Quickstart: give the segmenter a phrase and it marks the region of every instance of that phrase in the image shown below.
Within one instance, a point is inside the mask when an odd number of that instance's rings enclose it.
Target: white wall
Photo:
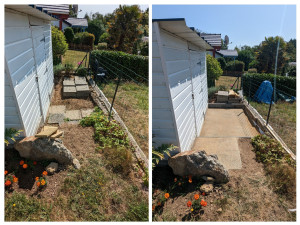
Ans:
[[[15,114],[19,114],[20,121],[26,136],[34,135],[41,121],[42,115],[40,101],[45,104],[43,97],[39,93],[38,84],[36,80],[37,75],[48,82],[48,84],[41,89],[42,91],[51,89],[49,87],[53,87],[53,73],[52,54],[50,51],[47,57],[48,67],[44,70],[46,62],[45,57],[42,53],[41,49],[35,49],[34,45],[38,46],[38,43],[42,43],[42,37],[35,33],[34,28],[39,26],[46,27],[47,41],[47,46],[51,45],[51,37],[49,40],[50,30],[50,25],[45,25],[49,23],[42,20],[25,14],[17,13],[11,10],[5,10],[5,63],[7,93],[5,93],[5,98],[12,100],[9,94],[10,91],[15,97],[15,102],[10,104],[14,104],[16,110]],[[6,120],[5,127],[13,127],[10,120]],[[49,104],[47,103],[45,110],[47,114]],[[6,117],[8,114],[8,110],[13,110],[12,108],[10,109],[6,109]],[[49,76],[52,81],[49,83]],[[7,105],[6,105],[6,107],[12,107]]]

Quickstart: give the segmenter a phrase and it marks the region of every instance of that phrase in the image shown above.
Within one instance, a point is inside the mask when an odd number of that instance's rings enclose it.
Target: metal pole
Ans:
[[[251,88],[252,80],[250,76],[250,81],[249,90],[249,94],[248,99],[249,97],[248,102],[248,106],[250,102],[250,100],[251,96],[250,98],[251,92]]]
[[[117,82],[117,84],[114,95],[110,109],[109,114],[109,118],[108,118],[110,122],[112,110],[115,99],[118,89],[120,82],[121,78],[120,80],[120,75]]]

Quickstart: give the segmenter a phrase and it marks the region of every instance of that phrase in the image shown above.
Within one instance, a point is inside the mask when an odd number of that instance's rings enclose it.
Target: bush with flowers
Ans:
[[[30,169],[34,169],[34,168],[37,164],[37,162],[36,161],[28,160],[21,160],[19,164],[20,164],[21,168],[25,169],[23,170]]]
[[[192,214],[199,214],[199,213],[203,208],[207,206],[207,202],[203,199],[200,200],[200,194],[195,194],[194,196],[194,200],[192,201],[188,201],[187,203],[187,207],[189,207]],[[203,196],[203,193],[202,194]]]
[[[48,175],[47,171],[45,171],[43,172],[41,177],[37,177],[35,178],[37,187],[38,187],[38,190],[41,190],[46,187],[48,182],[47,181],[47,175]]]
[[[18,181],[18,178],[13,174],[8,174],[8,172],[9,171],[5,170],[5,188],[9,189],[12,188],[12,184],[15,183],[19,182]]]

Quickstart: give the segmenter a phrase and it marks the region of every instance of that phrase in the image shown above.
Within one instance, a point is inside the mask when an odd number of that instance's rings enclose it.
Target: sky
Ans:
[[[279,35],[286,41],[296,37],[296,5],[152,5],[152,19],[173,18],[185,18],[187,26],[197,28],[203,32],[212,33],[220,33],[223,39],[228,34],[230,44],[228,49],[234,49],[235,46],[240,47],[244,45],[254,46],[259,44],[267,37]]]
[[[79,4],[78,7],[79,10],[78,11],[82,10],[82,11],[78,13],[78,18],[83,18],[86,12],[89,14],[90,14],[90,12],[94,13],[98,12],[104,15],[108,13],[112,13],[115,9],[119,7],[119,5],[112,5],[114,4],[108,5],[90,5],[92,4],[83,5]],[[141,10],[146,10],[149,6],[147,5],[140,5]]]

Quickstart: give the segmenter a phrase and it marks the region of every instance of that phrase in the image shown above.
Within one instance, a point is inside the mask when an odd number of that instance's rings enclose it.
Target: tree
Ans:
[[[286,46],[287,60],[289,62],[296,62],[296,39],[290,39],[290,41],[288,41]]]
[[[72,43],[74,38],[74,33],[72,28],[70,27],[68,27],[64,29],[64,34],[68,43]]]
[[[108,43],[109,38],[109,34],[105,32],[105,33],[102,34],[99,39],[99,43]]]
[[[222,71],[221,66],[217,59],[213,58],[214,57],[210,55],[206,55],[207,67],[207,76],[209,87],[213,86],[215,86],[211,84],[215,82],[213,81],[218,80],[218,79],[223,73],[223,69]]]
[[[225,39],[221,39],[221,50],[227,50],[228,49],[228,45],[226,44]]]
[[[51,28],[52,39],[52,43],[53,61],[54,65],[61,63],[61,56],[65,54],[65,53],[68,49],[68,44],[67,44],[65,36],[62,31],[60,31],[57,27],[53,26]]]
[[[243,50],[239,51],[238,55],[237,60],[244,62],[245,66],[245,70],[247,71],[249,67],[249,63],[253,61],[254,60],[254,56],[252,52],[253,51],[247,50]]]
[[[277,74],[280,74],[287,60],[285,52],[286,48],[286,44],[283,38],[276,36],[277,37],[273,37],[265,38],[265,41],[262,42],[260,50],[258,51],[257,60],[259,62],[258,67],[258,72],[263,73],[274,73],[275,71],[275,65],[278,43],[279,45],[278,57],[277,64]]]
[[[108,43],[109,47],[119,51],[123,51],[129,53],[133,53],[137,46],[137,41],[140,36],[143,32],[141,23],[142,15],[141,11],[138,5],[134,5],[130,6],[126,5],[121,6],[121,5],[113,13],[115,16],[107,23],[108,27],[107,32],[110,34]]]
[[[105,31],[105,30],[102,20],[98,18],[93,19],[88,22],[88,27],[86,31],[90,33],[94,34],[95,38],[95,40],[94,44],[97,45],[100,37]]]

